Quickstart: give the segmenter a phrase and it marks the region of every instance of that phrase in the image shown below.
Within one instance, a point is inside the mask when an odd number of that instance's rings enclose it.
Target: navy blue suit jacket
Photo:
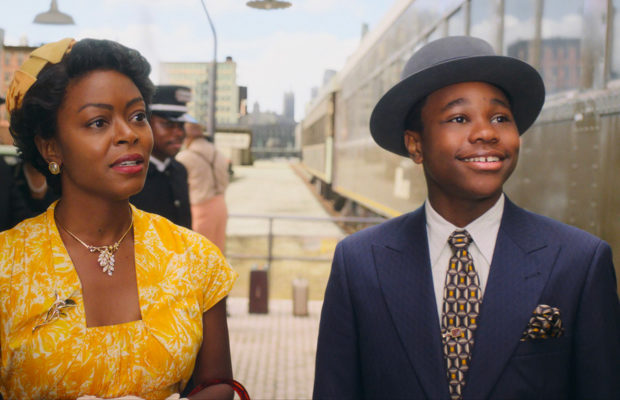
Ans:
[[[464,399],[493,399],[620,398],[620,309],[610,247],[603,241],[581,230],[523,210],[507,199],[481,308],[470,367],[463,395]],[[424,208],[349,236],[337,246],[323,306],[318,342],[314,391],[314,399],[448,399],[449,395],[429,257]],[[521,337],[535,308],[539,303],[559,308],[565,332],[560,338],[520,342]]]

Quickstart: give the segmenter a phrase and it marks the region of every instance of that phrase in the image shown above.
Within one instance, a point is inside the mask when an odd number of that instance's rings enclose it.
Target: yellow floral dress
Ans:
[[[96,395],[100,397],[135,395],[148,399],[162,399],[182,389],[190,378],[203,335],[202,314],[227,295],[237,277],[217,248],[202,236],[178,226],[159,216],[141,211],[133,207],[135,264],[142,319],[117,325],[87,327],[79,278],[61,239],[53,217],[55,203],[46,212],[0,234],[0,391],[4,399],[74,399],[81,395]],[[74,301],[75,307],[55,308],[61,312],[49,323],[33,329],[43,321],[57,299],[68,304]]]

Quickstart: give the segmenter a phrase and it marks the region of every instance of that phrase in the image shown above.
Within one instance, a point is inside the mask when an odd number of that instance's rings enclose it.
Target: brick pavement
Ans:
[[[319,319],[322,301],[312,301],[308,303],[309,317],[297,317],[292,315],[292,300],[270,300],[268,314],[248,314],[248,298],[230,297],[227,304],[229,315],[228,320],[233,367],[235,378],[244,384],[253,400],[288,399],[311,399],[314,374],[314,366]]]

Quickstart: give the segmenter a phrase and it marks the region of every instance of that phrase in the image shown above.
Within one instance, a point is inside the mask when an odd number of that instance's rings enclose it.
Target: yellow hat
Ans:
[[[69,53],[75,41],[73,38],[66,38],[56,42],[46,44],[36,49],[30,54],[28,58],[15,73],[12,81],[7,92],[6,103],[7,111],[10,113],[21,106],[24,96],[31,86],[36,82],[38,74],[48,63],[55,64],[61,61],[65,54]]]

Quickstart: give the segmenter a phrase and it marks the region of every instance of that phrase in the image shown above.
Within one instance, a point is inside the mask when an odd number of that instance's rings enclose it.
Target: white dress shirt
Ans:
[[[164,161],[160,161],[160,160],[151,155],[149,160],[150,164],[154,165],[155,167],[158,171],[163,173],[167,167],[170,163],[170,157],[167,157]]]
[[[443,293],[447,271],[452,252],[448,243],[449,236],[456,230],[467,230],[474,242],[468,247],[473,260],[475,270],[478,274],[481,294],[483,296],[489,273],[497,237],[503,213],[505,200],[503,193],[496,203],[482,215],[463,228],[459,228],[446,220],[434,210],[427,199],[425,206],[426,224],[433,281],[438,314],[441,322],[443,303]]]

